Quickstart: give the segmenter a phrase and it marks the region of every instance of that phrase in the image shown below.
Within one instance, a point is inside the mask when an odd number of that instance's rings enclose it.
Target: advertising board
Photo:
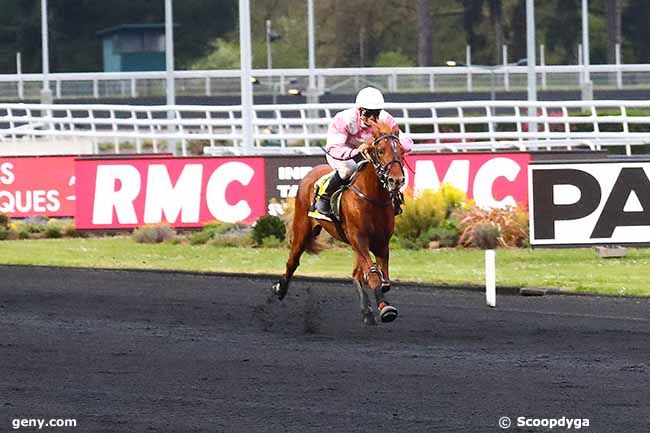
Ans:
[[[0,212],[4,213],[13,218],[25,218],[39,215],[53,217],[75,216],[75,195],[74,156],[48,156],[46,157],[0,157]]]
[[[408,185],[416,194],[425,189],[437,190],[442,183],[449,184],[465,192],[469,198],[474,199],[478,206],[489,208],[502,208],[506,206],[514,206],[518,203],[525,206],[527,202],[527,167],[531,158],[529,153],[455,153],[453,154],[425,154],[408,155],[406,159],[408,166],[412,168],[414,173],[407,169]]]
[[[584,162],[533,164],[529,165],[529,187],[530,235],[531,245],[570,245],[643,244],[650,243],[650,162],[624,162],[614,160],[599,162]]]
[[[75,164],[75,173],[77,181],[76,191],[78,202],[75,220],[78,229],[117,229],[137,227],[146,224],[168,223],[174,227],[199,227],[211,221],[251,223],[266,213],[265,204],[265,171],[263,158],[172,158],[102,159],[78,159]]]

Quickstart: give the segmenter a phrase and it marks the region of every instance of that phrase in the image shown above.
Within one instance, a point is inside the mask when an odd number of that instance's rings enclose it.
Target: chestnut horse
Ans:
[[[314,252],[315,240],[323,227],[335,238],[349,244],[355,253],[355,265],[352,273],[353,285],[358,292],[363,322],[375,325],[375,316],[364,286],[366,282],[373,292],[382,322],[392,322],[399,312],[385,300],[384,295],[390,289],[389,270],[389,242],[394,230],[396,209],[400,206],[402,197],[399,189],[404,185],[403,150],[398,138],[399,127],[392,128],[383,122],[372,122],[371,150],[363,154],[364,160],[342,192],[340,206],[340,216],[338,221],[332,222],[310,218],[307,213],[315,199],[315,184],[319,178],[333,169],[328,165],[320,165],[313,168],[300,183],[295,202],[291,248],[285,272],[279,281],[273,285],[273,292],[281,300],[286,296],[289,284],[304,250]],[[377,263],[373,262],[370,252],[375,256]]]

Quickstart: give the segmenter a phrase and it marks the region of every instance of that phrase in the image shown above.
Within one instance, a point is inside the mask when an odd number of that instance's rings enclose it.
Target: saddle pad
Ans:
[[[331,178],[336,171],[332,170],[319,178],[314,184],[315,194],[316,192],[314,202],[321,196],[324,194]],[[330,198],[332,212],[337,219],[340,219],[340,199],[342,195],[343,187],[333,193],[331,199]]]
[[[319,178],[316,182],[315,184],[315,188],[316,196],[319,197],[324,194],[329,183],[329,181],[333,175],[335,171],[333,170],[332,170]]]

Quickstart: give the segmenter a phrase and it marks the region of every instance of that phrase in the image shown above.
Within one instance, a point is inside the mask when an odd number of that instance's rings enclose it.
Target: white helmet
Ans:
[[[375,109],[384,109],[384,98],[382,94],[378,89],[371,87],[366,87],[359,91],[358,95],[357,95],[355,104],[358,108]]]

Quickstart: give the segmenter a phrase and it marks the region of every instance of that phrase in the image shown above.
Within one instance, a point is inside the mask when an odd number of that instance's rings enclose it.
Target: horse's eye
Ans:
[[[384,150],[379,150],[378,152],[379,156],[383,156],[384,152]]]

